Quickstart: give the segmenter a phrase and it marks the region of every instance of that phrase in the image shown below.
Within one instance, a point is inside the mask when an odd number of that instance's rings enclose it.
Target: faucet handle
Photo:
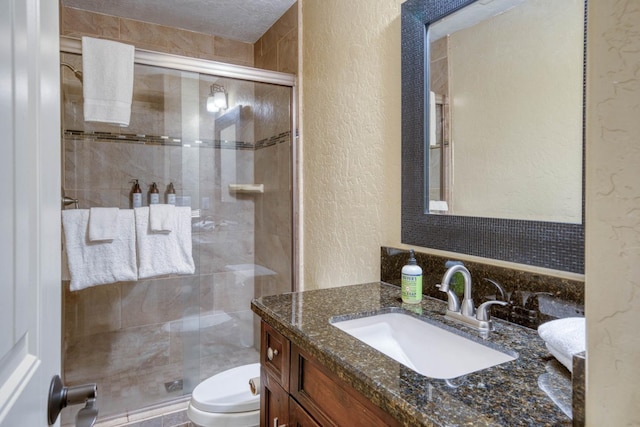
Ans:
[[[476,313],[476,319],[480,321],[489,321],[490,319],[489,306],[496,304],[503,306],[509,305],[507,302],[495,300],[490,300],[492,301],[487,301],[483,303],[477,308]]]
[[[500,298],[503,302],[507,300],[506,295],[506,293],[502,285],[496,281],[492,279],[488,278],[484,278],[484,282],[485,281],[495,286],[500,294]]]

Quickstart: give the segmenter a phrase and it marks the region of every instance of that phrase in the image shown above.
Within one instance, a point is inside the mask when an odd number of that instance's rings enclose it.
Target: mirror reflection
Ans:
[[[429,212],[434,213],[493,218],[519,219],[580,224],[582,220],[582,151],[584,4],[582,0],[481,0],[429,26],[430,47],[429,154]]]

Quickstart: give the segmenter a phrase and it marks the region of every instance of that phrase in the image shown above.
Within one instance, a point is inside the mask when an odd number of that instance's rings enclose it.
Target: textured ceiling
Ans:
[[[61,0],[64,6],[122,17],[214,35],[254,44],[297,0],[137,0]]]

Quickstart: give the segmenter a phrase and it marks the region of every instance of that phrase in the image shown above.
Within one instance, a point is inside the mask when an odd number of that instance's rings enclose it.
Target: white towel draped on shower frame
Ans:
[[[175,207],[175,222],[170,233],[162,232],[153,232],[150,227],[149,218],[149,207],[135,208],[135,215],[138,258],[138,278],[142,279],[156,276],[174,274],[192,274],[196,271],[192,255],[191,216],[191,207]]]
[[[71,276],[70,290],[74,291],[93,286],[121,281],[135,281],[138,277],[136,259],[134,211],[130,210],[118,210],[118,227],[117,234],[112,241],[90,242],[88,235],[89,209],[76,209],[62,211],[62,217],[65,241],[64,245],[67,253],[68,265]]]
[[[130,122],[134,72],[134,60],[135,50],[134,46],[108,40],[97,39],[89,37],[82,37],[83,81],[84,113],[84,121],[112,123],[127,127]]]

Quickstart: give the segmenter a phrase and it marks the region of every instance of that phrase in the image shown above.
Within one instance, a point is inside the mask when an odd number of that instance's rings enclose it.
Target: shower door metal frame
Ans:
[[[297,225],[299,220],[298,195],[298,148],[296,76],[292,74],[208,60],[187,57],[135,48],[134,63],[167,68],[183,71],[187,71],[260,83],[274,84],[291,88],[290,112],[291,126],[291,178],[292,186],[291,190],[292,216],[292,247],[291,262],[292,270],[291,285],[292,291],[297,290],[299,281],[300,241]],[[82,54],[82,45],[81,40],[64,36],[60,36],[60,51],[63,53]]]

